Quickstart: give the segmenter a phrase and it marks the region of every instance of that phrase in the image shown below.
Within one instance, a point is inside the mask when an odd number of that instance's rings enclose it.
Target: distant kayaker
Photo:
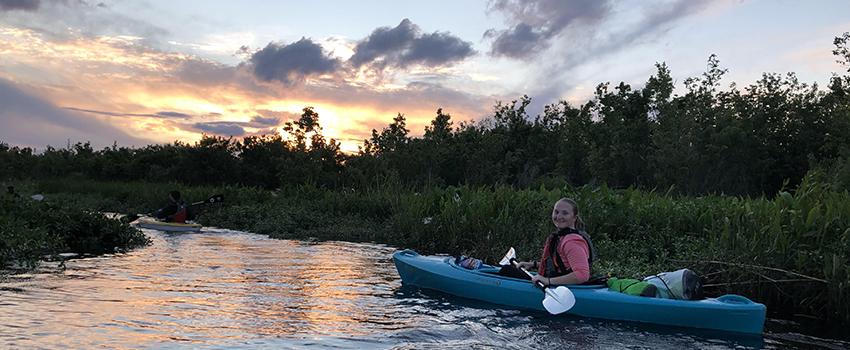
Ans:
[[[187,220],[192,219],[189,207],[181,198],[180,192],[175,190],[169,193],[169,197],[170,203],[166,206],[160,209],[153,214],[155,218],[168,222],[185,223]]]
[[[527,269],[536,269],[538,274],[532,277],[532,282],[540,281],[545,285],[557,285],[580,284],[586,282],[590,277],[590,269],[591,263],[595,257],[595,250],[589,235],[584,231],[585,225],[580,217],[577,203],[573,199],[563,198],[555,203],[552,213],[552,221],[557,230],[548,236],[544,245],[542,256],[539,261],[520,262],[518,266]],[[529,279],[525,274],[510,265],[502,268],[501,274]]]

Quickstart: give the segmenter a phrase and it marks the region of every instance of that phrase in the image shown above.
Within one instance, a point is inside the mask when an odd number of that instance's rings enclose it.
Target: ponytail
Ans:
[[[576,229],[580,231],[586,231],[586,225],[579,215],[577,213],[576,215],[576,221],[575,226],[576,224]]]
[[[586,225],[580,216],[579,209],[577,203],[572,199],[564,197],[557,202],[565,202],[571,205],[573,209],[573,213],[576,218],[575,225],[576,230],[582,231],[586,231]]]

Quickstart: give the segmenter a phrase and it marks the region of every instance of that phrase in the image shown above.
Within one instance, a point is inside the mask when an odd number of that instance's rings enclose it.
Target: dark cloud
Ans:
[[[609,24],[613,19],[614,11],[609,11],[607,2],[604,12],[590,11],[591,15],[576,17],[570,24],[561,26],[530,26],[531,33],[538,33],[542,38],[534,43],[540,45],[523,47],[520,40],[499,42],[499,37],[494,41],[493,52],[516,58],[531,59],[530,53],[538,53],[551,44],[556,45],[558,50],[552,50],[542,57],[543,63],[535,73],[540,84],[536,84],[527,93],[534,98],[528,109],[530,115],[541,113],[544,105],[559,102],[565,94],[577,85],[571,79],[574,69],[583,63],[601,59],[627,48],[632,48],[645,42],[652,40],[670,28],[675,21],[698,12],[707,7],[709,2],[705,0],[673,0],[662,6],[650,4],[628,8],[629,13],[637,19],[631,26],[614,26]],[[547,23],[539,18],[565,18],[571,17],[549,13],[548,17],[542,15],[573,5],[573,2],[557,2],[553,5],[550,0],[518,4],[508,1],[498,1],[493,8],[497,10],[503,10],[513,19],[522,23]],[[561,28],[555,34],[538,28]],[[507,47],[497,46],[512,43],[521,46]],[[567,23],[562,20],[551,20],[552,23]],[[512,33],[523,33],[515,28]],[[541,12],[542,7],[551,9]],[[529,54],[521,54],[525,49]],[[620,28],[615,31],[612,27]]]
[[[611,12],[610,0],[577,0],[571,1],[551,0],[526,1],[522,0],[499,0],[490,2],[489,11],[495,11],[504,13],[513,27],[507,30],[489,30],[485,33],[485,37],[496,37],[490,52],[495,56],[505,56],[515,58],[527,58],[549,47],[551,39],[558,35],[570,26],[597,24],[607,17]]]
[[[192,117],[193,116],[184,113],[169,111],[162,111],[156,113],[156,116],[164,117],[175,118],[187,119]]]
[[[253,65],[254,76],[264,81],[277,81],[290,85],[302,81],[309,76],[335,72],[340,66],[340,61],[325,54],[321,46],[306,38],[303,38],[297,42],[287,45],[271,43],[261,50],[252,55],[250,61]]]
[[[408,19],[403,19],[399,25],[394,28],[382,27],[376,29],[365,39],[358,43],[354,49],[355,53],[348,61],[356,67],[372,62],[379,58],[398,53],[405,49],[416,37],[419,30],[417,26]]]
[[[252,123],[264,126],[275,126],[280,124],[280,118],[276,117],[272,117],[254,116],[251,120]]]
[[[128,113],[112,112],[95,110],[78,108],[74,107],[63,107],[63,109],[80,112],[92,113],[93,114],[112,116],[119,117],[161,117],[155,114],[143,113]]]
[[[139,117],[162,118],[174,118],[187,119],[193,116],[184,113],[169,111],[163,111],[151,114],[152,113],[129,113],[115,112],[103,111],[70,107],[63,107],[63,109],[74,111],[90,113],[94,114],[111,116],[120,117]]]
[[[405,67],[416,64],[433,67],[444,65],[464,59],[475,54],[471,44],[447,33],[436,32],[429,34],[421,34],[420,28],[408,19],[404,19],[396,28],[383,27],[375,29],[369,36],[358,43],[354,49],[355,53],[348,61],[355,67],[361,67],[367,65],[380,69],[388,66]]]
[[[206,132],[219,135],[228,136],[243,136],[245,133],[245,129],[236,122],[208,122],[206,123],[198,123],[192,124],[192,128],[193,128],[199,131]]]
[[[499,33],[493,30],[488,31],[484,36],[492,36],[496,37],[491,48],[491,54],[498,56],[499,55],[518,58],[534,54],[542,49],[541,43],[543,39],[543,35],[533,30],[529,24],[521,23],[516,25],[513,29]]]
[[[402,57],[400,64],[402,66],[406,66],[410,64],[421,64],[427,66],[441,66],[452,62],[461,60],[474,54],[475,52],[469,42],[465,42],[447,33],[436,33],[426,34],[414,40],[411,46]]]
[[[0,0],[0,11],[10,11],[14,10],[31,11],[37,10],[40,6],[40,0]]]
[[[148,140],[145,140],[131,136],[119,129],[110,125],[78,113],[57,107],[50,103],[28,93],[8,81],[0,79],[0,126],[0,139],[10,144],[35,147],[45,145],[62,146],[69,142],[89,141],[97,147],[110,145],[114,142],[124,145],[142,145],[152,143]]]
[[[613,48],[617,49],[633,45],[634,40],[647,34],[656,32],[659,27],[705,8],[710,1],[704,0],[675,0],[664,3],[664,7],[656,4],[647,4],[624,9],[641,18],[638,23],[627,26],[625,30],[613,33],[609,28],[618,26],[608,24],[615,14],[622,14],[621,11],[612,11],[614,4],[611,0],[581,0],[571,1],[549,0],[523,1],[519,0],[497,0],[489,2],[488,11],[503,12],[512,28],[504,30],[491,29],[484,33],[485,38],[494,38],[490,53],[494,56],[503,56],[520,59],[528,59],[548,48],[556,41],[570,41],[571,50],[561,54],[567,58],[571,56],[588,57],[587,52],[598,52],[597,47]]]

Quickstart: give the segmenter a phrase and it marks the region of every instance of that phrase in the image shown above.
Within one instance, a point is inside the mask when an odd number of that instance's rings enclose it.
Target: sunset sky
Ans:
[[[88,140],[98,147],[116,143],[127,146],[198,140],[203,133],[237,137],[274,132],[310,105],[319,113],[325,135],[341,141],[343,149],[354,152],[371,131],[385,126],[399,113],[406,115],[412,134],[419,136],[440,106],[457,121],[479,120],[491,112],[496,101],[508,102],[527,93],[534,102],[532,112],[539,112],[545,104],[565,100],[577,105],[589,100],[597,83],[612,81],[642,86],[660,61],[668,63],[680,93],[685,78],[703,73],[709,54],[716,53],[723,67],[730,69],[724,83],[752,84],[765,72],[796,72],[802,82],[825,84],[833,72],[843,71],[831,53],[833,37],[850,30],[850,1],[636,1],[472,1],[222,1],[0,0],[0,142],[40,148]]]

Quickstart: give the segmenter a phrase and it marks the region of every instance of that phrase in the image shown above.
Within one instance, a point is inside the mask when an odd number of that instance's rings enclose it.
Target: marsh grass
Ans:
[[[26,197],[16,198],[6,196],[0,199],[0,269],[12,266],[32,267],[43,257],[65,252],[71,252],[85,254],[98,254],[118,252],[149,244],[150,240],[138,230],[119,220],[108,218],[104,214],[47,200],[43,202],[33,201]]]
[[[552,231],[550,208],[557,199],[567,196],[576,200],[600,255],[593,272],[635,278],[686,267],[702,275],[709,294],[738,293],[767,304],[771,310],[848,323],[850,312],[848,257],[850,250],[850,194],[838,192],[817,181],[815,176],[807,176],[795,191],[782,191],[773,198],[748,198],[718,195],[695,197],[675,195],[670,191],[643,191],[632,188],[617,190],[606,187],[541,186],[533,190],[502,186],[413,189],[396,184],[364,190],[325,190],[310,186],[297,186],[273,191],[234,187],[188,187],[172,184],[126,183],[56,180],[31,184],[53,197],[95,210],[141,212],[161,206],[169,189],[180,189],[188,200],[203,199],[213,193],[225,193],[226,204],[201,209],[199,220],[203,224],[258,233],[280,238],[358,241],[383,243],[422,252],[472,255],[494,264],[511,245],[521,259],[536,258],[548,233]]]

